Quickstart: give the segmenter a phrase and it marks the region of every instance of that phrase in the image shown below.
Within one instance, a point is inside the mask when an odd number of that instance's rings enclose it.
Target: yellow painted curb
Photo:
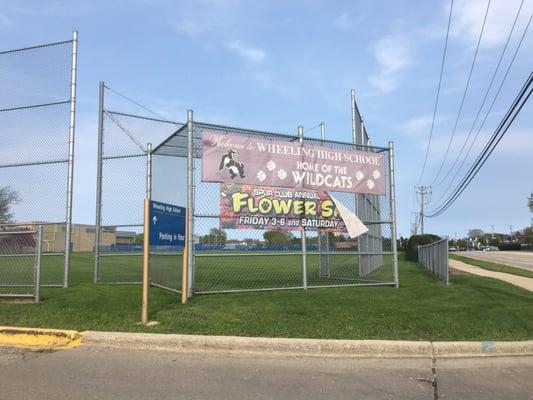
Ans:
[[[43,329],[35,328],[27,328],[0,326],[0,346],[47,349],[67,349],[79,346],[81,343],[81,336],[78,331],[70,330]]]

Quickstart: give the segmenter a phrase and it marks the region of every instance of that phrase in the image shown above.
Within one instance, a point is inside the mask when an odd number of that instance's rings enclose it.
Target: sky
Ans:
[[[110,87],[134,99],[170,120],[185,121],[187,109],[193,109],[197,120],[295,134],[298,125],[304,125],[305,135],[319,136],[318,123],[324,120],[328,139],[351,141],[350,89],[355,89],[357,102],[373,144],[386,147],[389,140],[395,141],[398,235],[410,235],[413,210],[418,208],[413,189],[419,181],[430,131],[450,5],[449,1],[262,1],[216,0],[178,1],[165,0],[49,1],[0,1],[0,47],[4,50],[70,39],[72,30],[79,30],[79,49],[75,180],[73,222],[94,224],[98,93],[98,82],[102,80]],[[462,150],[522,0],[495,0],[491,2],[479,50],[460,116],[459,110],[487,5],[487,0],[456,0],[452,15],[448,49],[428,161],[421,183],[428,185],[434,181],[429,210],[435,209],[446,196],[446,188],[455,186],[448,171]],[[529,102],[474,181],[446,213],[426,220],[426,232],[463,237],[471,228],[502,232],[529,226],[531,216],[526,200],[533,188],[533,106]],[[498,124],[533,68],[533,35],[531,26],[508,74],[458,178],[462,177]],[[473,130],[474,135],[495,94],[533,10],[533,0],[525,0],[489,97]],[[1,85],[8,90],[23,89],[38,97],[34,82],[17,80],[16,71],[7,71],[0,56]],[[1,158],[26,157],[14,150],[22,135],[7,135],[7,129],[1,132],[4,152],[0,149]],[[139,109],[111,93],[106,102],[110,108],[139,113]],[[44,127],[28,152],[34,154],[55,140]],[[51,57],[34,61],[34,81],[53,63]],[[33,189],[43,190],[56,179],[50,175]],[[443,161],[442,174],[434,179]],[[68,62],[68,52],[60,54]],[[144,144],[149,138],[139,137]]]

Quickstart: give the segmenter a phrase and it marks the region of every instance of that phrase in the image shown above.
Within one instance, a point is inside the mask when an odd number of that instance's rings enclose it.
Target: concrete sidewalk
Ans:
[[[509,283],[527,290],[533,292],[533,279],[506,273],[487,270],[476,266],[470,265],[460,261],[452,259],[449,259],[449,267],[458,270],[469,273],[475,275],[497,279]]]

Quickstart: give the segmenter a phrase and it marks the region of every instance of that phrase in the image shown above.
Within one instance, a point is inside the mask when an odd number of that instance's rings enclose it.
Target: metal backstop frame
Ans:
[[[45,246],[43,250],[49,261],[43,271],[43,286],[68,286],[70,263],[72,218],[77,71],[78,33],[74,31],[70,40],[4,51],[0,52],[0,87],[5,87],[3,99],[0,105],[0,130],[6,141],[5,154],[0,162],[0,187],[8,187],[20,197],[14,206],[14,221],[4,221],[4,226],[23,226],[36,231],[38,225],[43,225],[43,242],[49,244],[52,239],[56,242],[62,239],[63,245],[52,250]],[[60,256],[64,261],[59,265]],[[16,82],[16,87],[8,87]]]
[[[194,294],[342,286],[383,285],[398,286],[394,185],[393,146],[381,147],[370,145],[366,131],[358,113],[353,115],[354,126],[353,141],[349,143],[325,139],[325,125],[321,123],[321,138],[304,137],[304,127],[299,127],[294,135],[261,131],[195,121],[192,110],[188,111],[186,123],[109,110],[104,105],[105,84],[101,83],[99,128],[95,263],[95,282],[140,284],[142,246],[130,252],[108,252],[102,236],[105,230],[123,227],[142,229],[142,197],[189,207],[189,242],[194,244],[188,248],[189,295]],[[354,240],[324,232],[296,231],[282,243],[265,244],[264,231],[250,230],[237,234],[228,231],[223,243],[209,232],[218,227],[219,216],[220,184],[204,182],[200,179],[201,133],[210,129],[279,140],[298,141],[337,148],[385,153],[387,189],[385,196],[333,193],[369,227],[369,232]],[[139,211],[134,219],[110,221],[106,219],[106,199],[105,176],[111,172],[106,163],[127,159],[137,160],[138,170],[135,179],[129,168],[119,168],[121,172],[115,181],[109,183],[106,189],[120,193],[119,178],[137,186],[135,196],[123,196],[118,200],[123,208],[127,203]],[[151,248],[151,285],[179,293],[181,288],[180,249],[172,251]],[[134,119],[175,129],[152,150],[143,144],[150,129],[135,127]],[[137,266],[135,276],[120,275],[120,266],[105,267],[105,261],[118,256],[126,256]],[[104,147],[110,145],[110,127],[116,129],[133,152]],[[110,279],[104,278],[106,269],[115,268],[119,273]],[[173,259],[167,256],[176,256],[172,263],[162,261],[154,263],[157,259]],[[163,275],[173,274],[171,280]]]

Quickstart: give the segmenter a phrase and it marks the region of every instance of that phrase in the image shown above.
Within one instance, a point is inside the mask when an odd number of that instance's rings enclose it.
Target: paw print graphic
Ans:
[[[358,172],[355,174],[356,179],[359,181],[363,179],[364,178],[364,174],[360,171],[356,171]]]
[[[379,171],[378,170],[374,170],[372,175],[374,179],[379,179],[381,175]]]
[[[261,169],[259,172],[258,170],[257,176],[256,174],[257,179],[261,182],[265,180],[266,178],[266,174]]]
[[[373,181],[370,179],[368,180],[367,180],[366,184],[369,189],[373,189],[375,185]]]
[[[274,170],[276,167],[276,163],[272,160],[270,160],[266,165],[267,169],[270,171]]]
[[[285,170],[281,169],[280,169],[277,174],[279,179],[284,180],[287,176],[287,174]]]

